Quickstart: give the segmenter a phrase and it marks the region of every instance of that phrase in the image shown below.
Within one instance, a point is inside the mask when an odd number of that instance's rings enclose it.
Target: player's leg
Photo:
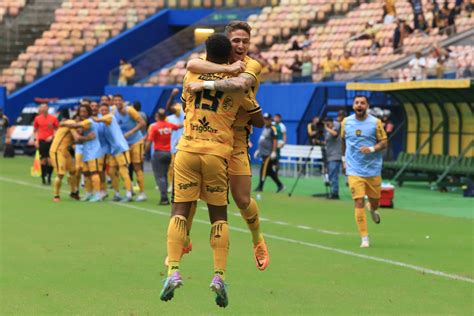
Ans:
[[[260,171],[259,183],[257,188],[255,190],[256,192],[260,192],[263,191],[264,184],[267,174],[268,166],[270,161],[270,157],[268,156],[264,157],[262,157],[262,161]]]
[[[349,176],[348,179],[352,195],[355,205],[355,218],[361,239],[361,248],[369,247],[369,241],[368,234],[367,221],[365,211],[364,200],[366,192],[365,191],[365,181],[363,177],[353,176]]]
[[[106,176],[107,164],[108,155],[106,155],[98,160],[101,165],[101,171],[99,172],[100,182],[100,194],[102,199],[104,199],[108,196],[107,189],[107,180]]]
[[[70,188],[70,197],[76,200],[79,200],[78,184],[77,181],[76,170],[74,162],[72,157],[70,153],[68,151],[65,155],[66,165],[65,169],[68,173],[68,181]]]
[[[175,153],[171,155],[171,159],[170,164],[168,170],[168,175],[167,173],[168,179],[168,183],[172,183],[173,181],[173,172],[175,155],[176,155]],[[170,193],[172,189],[171,185],[170,187],[169,185],[168,192]]]
[[[135,171],[140,192],[136,200],[137,201],[146,201],[145,188],[144,174],[142,166],[144,157],[144,148],[143,139],[130,147],[131,163],[132,161],[134,171]]]
[[[366,178],[367,182],[366,183],[366,193],[369,200],[366,206],[370,212],[372,219],[378,225],[381,221],[380,215],[378,211],[379,203],[381,192],[381,184],[382,180],[380,176],[370,177]]]
[[[45,141],[41,141],[43,140],[39,141],[39,146],[38,150],[40,155],[41,173],[42,183],[45,184],[46,184],[46,178],[48,173],[47,162],[47,158],[49,154],[49,152],[46,152],[47,148]]]
[[[51,179],[53,171],[53,167],[51,159],[49,154],[52,142],[50,140],[49,142],[45,142],[45,152],[47,156],[46,161],[47,182],[49,184],[51,184]]]
[[[132,196],[133,192],[132,183],[129,173],[130,155],[129,151],[128,151],[117,154],[116,156],[112,157],[111,161],[112,165],[116,168],[117,183],[119,183],[119,176],[123,180],[126,193],[124,198],[120,198],[120,195],[118,195],[118,199],[122,202],[128,202],[132,201]]]
[[[94,159],[87,162],[90,174],[91,181],[92,185],[92,189],[94,193],[92,198],[88,201],[93,202],[98,202],[102,200],[102,198],[100,194],[101,182],[100,180],[101,166],[99,159]]]
[[[120,191],[120,182],[117,163],[116,162],[114,157],[111,157],[110,164],[109,162],[108,176],[110,177],[111,181],[111,185],[114,192],[114,194],[112,200],[116,202],[120,201],[121,200]]]
[[[286,188],[284,186],[278,177],[278,175],[276,171],[278,167],[277,166],[278,161],[276,160],[270,159],[269,162],[267,169],[267,175],[270,176],[277,186],[277,193],[282,191]]]

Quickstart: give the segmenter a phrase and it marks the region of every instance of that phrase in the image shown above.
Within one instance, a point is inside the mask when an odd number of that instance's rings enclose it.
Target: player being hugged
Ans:
[[[355,205],[355,218],[362,241],[360,247],[365,248],[369,247],[369,241],[367,224],[364,203],[365,196],[367,196],[369,201],[366,205],[370,212],[373,220],[376,224],[380,224],[380,216],[378,210],[379,202],[381,191],[382,150],[387,147],[387,137],[380,120],[367,113],[369,107],[369,103],[367,97],[359,95],[354,97],[353,106],[355,114],[349,116],[343,120],[341,124],[342,154],[343,168],[348,176],[349,185]]]
[[[216,304],[221,307],[225,307],[229,304],[226,287],[224,282],[229,246],[229,229],[227,221],[228,189],[228,162],[232,155],[234,134],[232,127],[235,121],[237,113],[241,108],[250,114],[251,119],[261,117],[261,112],[255,109],[259,106],[252,102],[248,102],[244,91],[229,92],[213,91],[210,86],[213,81],[223,79],[227,75],[218,73],[198,74],[187,72],[184,81],[184,89],[182,98],[186,116],[184,123],[184,131],[177,147],[178,151],[175,158],[172,200],[172,216],[168,227],[167,240],[168,257],[169,261],[167,278],[160,296],[161,300],[167,301],[173,298],[175,289],[183,284],[180,271],[180,262],[187,235],[187,222],[192,203],[199,199],[207,202],[211,224],[210,244],[213,251],[214,263],[214,277],[210,285],[212,291],[216,292]],[[228,62],[231,51],[230,41],[223,35],[217,34],[209,37],[206,41],[207,60],[220,64],[224,64]]]

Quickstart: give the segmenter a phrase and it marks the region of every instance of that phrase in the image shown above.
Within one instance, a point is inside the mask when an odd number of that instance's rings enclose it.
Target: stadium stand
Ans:
[[[26,0],[1,0],[0,3],[0,23],[2,23],[4,19],[5,16],[10,16],[14,17],[18,15],[21,10],[26,4]]]

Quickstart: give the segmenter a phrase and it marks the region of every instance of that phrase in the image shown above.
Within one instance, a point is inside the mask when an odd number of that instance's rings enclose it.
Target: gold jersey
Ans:
[[[251,118],[249,113],[242,110],[238,112],[234,126],[234,147],[248,147],[248,138],[252,131],[252,125],[249,123]],[[254,103],[254,108],[259,108],[254,113],[261,109],[260,108],[256,99],[256,95],[258,91],[260,83],[260,75],[262,68],[259,62],[247,56],[243,60],[246,65],[246,69],[244,73],[248,74],[255,78],[256,84],[249,91],[245,91],[246,93],[247,102]]]
[[[226,159],[230,158],[234,142],[234,134],[233,127],[238,112],[241,107],[247,113],[253,113],[258,106],[254,102],[250,102],[244,91],[224,92],[205,89],[197,94],[188,93],[185,88],[181,98],[185,106],[185,117],[183,134],[178,144],[177,149],[182,151],[220,156]],[[225,74],[198,74],[187,72],[185,76],[183,86],[193,82],[214,81],[230,78]]]
[[[59,152],[63,152],[68,150],[69,146],[71,146],[74,140],[69,127],[68,127],[62,126],[64,127],[59,127],[56,132],[50,148],[50,152],[56,153]],[[67,120],[66,123],[73,123],[76,121],[72,120]]]

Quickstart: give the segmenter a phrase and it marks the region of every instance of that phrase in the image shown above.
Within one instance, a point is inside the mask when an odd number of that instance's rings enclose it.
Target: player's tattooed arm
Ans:
[[[246,73],[242,73],[237,77],[227,79],[219,80],[214,82],[214,89],[221,91],[228,91],[247,90],[256,84],[256,80],[254,76]]]
[[[187,64],[187,70],[191,72],[199,74],[212,73],[227,73],[237,75],[242,72],[245,71],[246,67],[245,63],[242,61],[237,61],[230,65],[213,63],[199,58],[190,60]]]

